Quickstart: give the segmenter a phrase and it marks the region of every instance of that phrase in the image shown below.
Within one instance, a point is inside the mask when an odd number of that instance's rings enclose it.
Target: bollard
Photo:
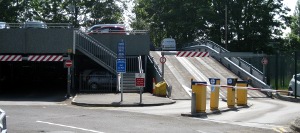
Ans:
[[[211,90],[210,105],[210,110],[218,110],[219,102],[219,91],[220,87],[217,87],[211,86]],[[220,85],[220,79],[214,78],[209,78],[210,84],[213,85]]]
[[[194,81],[192,83],[192,92],[193,92],[197,95],[195,96],[196,98],[196,112],[205,113],[206,109],[206,84],[208,83],[204,82],[200,82]]]
[[[192,93],[191,102],[191,113],[192,115],[196,113],[196,95],[193,91]]]
[[[231,87],[228,87],[227,90],[227,102],[228,108],[234,108],[235,106],[235,88]],[[231,86],[235,86],[237,79],[238,78],[227,78],[227,85]]]
[[[240,89],[237,87],[247,87],[248,85],[246,81],[238,81],[236,82],[237,90],[237,106],[247,106],[247,89],[245,88],[240,88]]]

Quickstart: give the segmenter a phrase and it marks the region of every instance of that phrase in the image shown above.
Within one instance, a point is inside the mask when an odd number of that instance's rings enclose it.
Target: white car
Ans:
[[[295,75],[293,75],[292,79],[290,81],[288,89],[290,91],[292,91],[292,95],[295,95],[295,77],[294,79]],[[300,74],[297,74],[296,78],[297,80],[297,96],[300,96]]]
[[[1,109],[0,110],[0,133],[7,133],[6,120],[6,116],[5,112]]]

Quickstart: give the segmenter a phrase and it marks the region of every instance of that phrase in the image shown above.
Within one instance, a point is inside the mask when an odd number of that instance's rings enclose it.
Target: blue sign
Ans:
[[[117,59],[116,62],[116,67],[117,73],[126,73],[126,59]]]
[[[231,78],[228,78],[227,80],[227,84],[231,85],[233,82]]]
[[[118,49],[117,54],[117,58],[121,59],[125,59],[126,58],[126,54],[125,43],[122,41],[118,43]]]
[[[212,84],[211,88],[211,92],[214,92],[215,88],[216,87],[212,85],[216,85],[216,83],[215,79],[211,78],[210,81],[211,86]]]

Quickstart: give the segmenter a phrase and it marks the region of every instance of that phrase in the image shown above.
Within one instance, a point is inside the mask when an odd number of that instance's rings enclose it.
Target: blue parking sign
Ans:
[[[117,59],[116,62],[116,67],[117,73],[126,73],[126,59]]]
[[[117,54],[117,58],[122,59],[123,59],[127,56],[126,55],[125,43],[122,41],[118,43],[118,49]]]

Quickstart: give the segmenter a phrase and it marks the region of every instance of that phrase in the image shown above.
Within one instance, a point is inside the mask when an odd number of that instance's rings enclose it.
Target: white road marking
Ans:
[[[190,97],[191,96],[191,92],[189,91],[192,89],[184,85],[185,83],[183,78],[179,72],[178,74],[178,72],[174,66],[169,62],[168,61],[164,64],[167,64],[165,66],[169,68],[171,72],[176,78],[187,93]],[[157,52],[158,56],[160,53],[161,52]]]
[[[71,126],[60,124],[53,123],[49,122],[40,121],[36,121],[36,122],[41,123],[52,125],[63,127],[72,128],[72,129],[76,129],[80,130],[85,131],[96,133],[105,133],[103,132],[92,130],[82,128]]]
[[[197,79],[195,80],[209,82],[207,77],[203,76],[205,75],[201,73],[203,72],[201,72],[192,64],[186,59],[184,58],[176,57],[179,62],[184,66],[185,66],[185,67],[189,72],[190,73]]]

